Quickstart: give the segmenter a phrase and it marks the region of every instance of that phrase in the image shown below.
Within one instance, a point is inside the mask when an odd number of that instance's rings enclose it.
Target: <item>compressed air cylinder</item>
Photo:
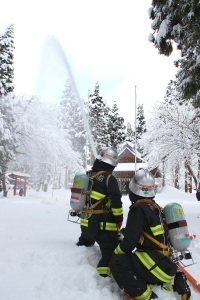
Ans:
[[[88,188],[89,182],[89,177],[85,174],[76,174],[74,178],[73,185],[73,186],[71,189],[71,194],[70,205],[72,209],[76,211],[80,211],[84,208],[86,200],[86,192]]]
[[[173,247],[178,251],[182,251],[186,250],[189,246],[191,241],[190,238],[188,230],[187,222],[186,222],[182,206],[180,204],[176,203],[171,203],[167,205],[166,205],[163,210],[168,230],[170,240]]]

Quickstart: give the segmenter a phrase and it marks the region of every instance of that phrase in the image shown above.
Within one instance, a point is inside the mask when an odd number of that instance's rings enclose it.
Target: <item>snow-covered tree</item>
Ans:
[[[124,118],[120,116],[118,107],[116,102],[115,100],[112,108],[109,112],[108,117],[108,126],[107,128],[109,136],[109,144],[106,146],[112,146],[117,147],[117,145],[122,143],[125,141],[126,137],[126,133],[125,131],[126,127],[124,124]]]
[[[128,122],[127,125],[126,137],[126,141],[133,143],[134,143],[135,139],[135,134],[133,129],[132,128],[131,123]]]
[[[14,51],[14,25],[10,25],[7,29],[5,33],[6,34],[0,35],[0,96],[5,95],[6,95],[14,90],[14,86],[13,82],[14,76],[14,65],[13,67],[14,59],[13,53]]]
[[[108,110],[103,100],[102,96],[100,96],[99,85],[98,81],[95,86],[94,92],[89,96],[89,122],[92,135],[97,151],[97,152],[103,147],[104,147],[107,141],[107,136],[104,135],[107,133],[107,117],[104,116],[108,114]]]
[[[177,73],[177,83],[182,93],[183,99],[191,99],[191,97],[198,97],[198,105],[200,106],[199,94],[200,78],[200,46],[199,42],[200,38],[200,4],[199,0],[187,1],[189,0],[174,0],[170,1],[166,0],[152,0],[152,6],[149,10],[149,15],[152,20],[152,28],[154,32],[150,36],[150,41],[154,43],[155,47],[158,48],[159,53],[168,56],[173,52],[173,42],[177,45],[177,49],[180,50],[181,56],[175,63],[179,69]]]
[[[58,126],[63,129],[63,131],[65,134],[65,139],[71,142],[73,150],[77,152],[81,155],[84,164],[85,157],[86,135],[86,131],[83,118],[84,118],[85,114],[81,109],[84,105],[82,107],[78,101],[76,95],[71,82],[68,80],[65,86],[59,108],[59,124]]]
[[[1,96],[0,99],[0,179],[2,182],[3,186],[4,196],[6,196],[5,174],[6,174],[7,169],[9,161],[15,158],[16,150],[18,146],[18,142],[17,138],[13,133],[15,129],[14,107],[13,103],[13,99],[10,93],[9,96]]]
[[[200,113],[199,109],[194,109],[193,105],[190,103],[180,105],[177,101],[170,103],[166,101],[155,108],[153,114],[153,118],[149,119],[147,125],[147,132],[142,137],[140,142],[146,154],[146,158],[151,166],[156,167],[161,164],[164,166],[166,179],[170,176],[174,183],[177,179],[177,172],[179,172],[179,177],[183,178],[183,174],[185,171],[185,164],[187,164],[187,169],[194,180],[195,184],[197,180],[198,164],[200,144],[199,119]]]
[[[22,171],[30,174],[33,180],[44,179],[50,173],[52,174],[58,166],[63,168],[66,167],[75,172],[81,170],[81,160],[77,152],[73,151],[70,141],[66,140],[64,135],[64,131],[57,126],[58,114],[56,108],[48,107],[37,98],[33,96],[29,97],[17,96],[11,101],[15,104],[14,115],[14,119],[12,136],[16,137],[18,142],[14,160],[9,162],[9,169],[13,169],[16,171]]]
[[[143,134],[144,133],[146,132],[146,122],[144,112],[143,104],[138,104],[137,110],[136,123],[136,134],[137,146],[138,150],[142,155],[143,150],[141,146],[140,145],[140,141]]]

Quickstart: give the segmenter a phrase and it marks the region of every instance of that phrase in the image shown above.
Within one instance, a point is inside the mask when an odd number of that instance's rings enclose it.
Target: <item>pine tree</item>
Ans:
[[[127,125],[126,140],[127,141],[133,143],[134,143],[135,138],[135,134],[132,128],[131,123],[128,122]]]
[[[175,63],[179,69],[177,73],[177,84],[182,94],[182,98],[189,99],[192,97],[197,97],[198,104],[200,107],[200,94],[199,90],[200,82],[200,62],[199,58],[200,54],[200,46],[199,42],[200,38],[200,4],[199,0],[190,1],[186,0],[171,0],[173,1],[154,0],[152,3],[152,7],[149,11],[150,18],[153,20],[152,24],[152,28],[154,32],[150,37],[150,41],[154,43],[154,46],[158,49],[159,53],[168,56],[173,52],[173,42],[175,42],[179,51],[180,49],[181,57]]]
[[[76,98],[76,95],[73,88],[72,84],[69,79],[65,86],[60,104],[59,111],[60,111],[59,116],[59,127],[63,129],[65,133],[65,138],[66,140],[70,140],[72,145],[73,150],[76,151],[81,154],[81,155],[84,162],[85,154],[84,148],[86,144],[86,131],[84,127],[83,114],[80,107]]]
[[[138,104],[137,110],[136,125],[136,137],[138,149],[138,150],[142,155],[143,150],[139,143],[140,143],[140,141],[142,137],[143,133],[147,132],[146,131],[146,123],[145,119],[144,112],[143,104]]]
[[[0,99],[0,180],[2,181],[3,189],[4,196],[7,196],[6,182],[6,178],[5,178],[8,165],[9,161],[14,159],[15,157],[16,151],[18,144],[18,142],[16,136],[12,133],[14,133],[14,124],[15,120],[14,116],[13,99],[10,93],[10,96],[1,96]]]
[[[7,29],[5,34],[0,36],[0,96],[5,95],[6,95],[14,90],[13,80],[14,78],[14,70],[13,63],[14,55],[13,57],[14,47],[14,25],[10,25]]]
[[[118,147],[116,146],[124,142],[126,138],[126,134],[125,132],[126,126],[124,125],[124,121],[123,117],[120,116],[118,107],[116,102],[115,100],[112,108],[110,111],[109,116],[108,131],[110,139],[109,147],[110,146]]]
[[[13,80],[14,76],[13,58],[14,44],[13,36],[14,26],[10,25],[7,29],[5,34],[0,36],[0,118],[1,122],[0,127],[0,179],[2,182],[3,188],[3,192],[4,196],[7,196],[6,181],[6,174],[7,168],[9,161],[15,157],[16,148],[16,139],[12,136],[13,126],[13,112],[12,97],[5,97],[14,90]]]
[[[107,127],[105,115],[109,114],[108,113],[108,110],[101,96],[100,97],[99,88],[99,83],[97,82],[95,86],[94,92],[89,96],[89,121],[90,127],[94,142],[96,146],[97,152],[103,147],[105,146],[107,140],[107,136],[104,135],[107,131]]]

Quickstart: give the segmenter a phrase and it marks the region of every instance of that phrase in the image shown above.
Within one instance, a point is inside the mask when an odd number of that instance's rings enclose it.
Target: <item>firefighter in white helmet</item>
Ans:
[[[87,219],[81,219],[81,235],[77,244],[79,246],[93,246],[96,241],[99,244],[102,256],[98,264],[97,269],[98,273],[103,277],[110,276],[109,262],[113,252],[119,243],[118,234],[119,228],[121,227],[123,219],[123,213],[121,197],[121,193],[116,178],[111,174],[117,165],[117,160],[118,156],[117,151],[114,147],[106,147],[100,151],[99,155],[94,162],[92,170],[87,173],[90,178],[95,175],[90,193],[90,196],[93,207],[93,214]]]
[[[176,291],[187,299],[190,299],[190,290],[184,277],[183,274],[177,273],[177,264],[171,260],[169,251],[165,250],[165,246],[166,242],[164,229],[161,219],[161,207],[154,201],[155,191],[155,180],[153,175],[146,169],[139,169],[130,183],[129,188],[129,197],[132,203],[128,215],[126,226],[123,232],[124,236],[120,244],[116,247],[110,263],[110,269],[112,274],[120,288],[124,290],[129,295],[129,299],[141,300],[158,299],[157,295],[152,291],[150,285],[161,285],[167,289],[173,291],[172,283],[176,274],[174,288],[175,292]]]

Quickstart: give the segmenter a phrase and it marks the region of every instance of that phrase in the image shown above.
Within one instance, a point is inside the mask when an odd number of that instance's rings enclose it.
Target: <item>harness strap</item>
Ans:
[[[82,210],[88,214],[107,214],[110,212],[107,210],[98,210],[88,209],[84,209]]]
[[[167,245],[165,245],[165,244],[160,242],[154,238],[146,232],[143,232],[144,235],[153,242],[157,245],[162,249],[166,249],[164,250],[168,249]]]
[[[136,202],[137,203],[146,203],[151,205],[155,208],[159,209],[160,210],[164,209],[156,203],[155,202],[154,200],[146,199],[141,199]]]
[[[156,250],[158,251],[165,255],[165,256],[169,256],[171,255],[171,251],[169,250],[168,246],[163,243],[160,242],[154,238],[146,232],[143,232],[144,237],[145,236],[155,244],[159,246],[160,249],[161,247],[161,250]],[[151,200],[147,199],[141,199],[136,202],[139,203],[137,202],[142,203],[146,203],[151,205],[155,208],[161,210],[162,210],[162,207],[161,207],[156,203]],[[166,231],[166,228],[165,229]]]
[[[109,212],[109,210],[101,209],[103,210],[94,210],[94,208],[102,202],[105,198],[105,197],[102,199],[101,199],[94,204],[89,207],[87,208],[89,209],[83,209],[83,211],[89,214],[108,214]],[[100,171],[98,172],[94,175],[90,177],[92,180],[96,177],[101,174],[106,173],[106,171]],[[108,186],[108,182],[111,175],[112,174],[109,174],[106,180],[106,186]]]
[[[97,173],[92,176],[90,176],[91,181],[92,180],[99,175],[105,173],[107,171],[98,171]]]

